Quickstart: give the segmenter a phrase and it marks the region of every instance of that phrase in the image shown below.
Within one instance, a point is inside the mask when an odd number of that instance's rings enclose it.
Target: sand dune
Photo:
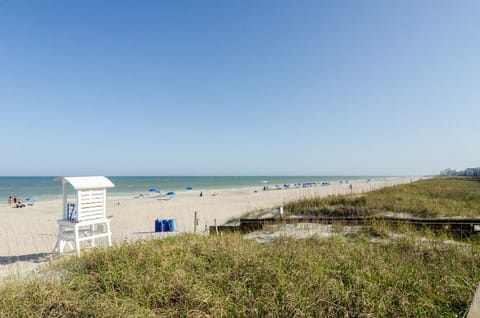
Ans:
[[[117,243],[127,240],[133,240],[171,235],[176,233],[154,233],[154,220],[158,217],[164,219],[176,219],[178,232],[193,232],[193,224],[194,212],[197,211],[200,222],[198,228],[200,232],[205,230],[205,225],[213,225],[215,218],[218,224],[222,224],[229,218],[241,215],[252,210],[270,208],[289,201],[318,196],[326,196],[335,194],[360,193],[398,184],[407,183],[418,178],[402,178],[394,178],[376,179],[369,182],[365,180],[352,182],[352,191],[349,184],[342,184],[338,183],[327,186],[317,186],[309,188],[303,188],[263,191],[259,188],[223,189],[204,191],[202,198],[197,191],[186,191],[180,192],[171,200],[164,200],[146,195],[142,198],[134,198],[134,195],[119,197],[108,196],[108,215],[113,217],[112,222],[113,241]],[[62,216],[62,204],[61,199],[43,202],[38,202],[33,206],[20,209],[10,208],[4,204],[0,208],[1,221],[0,226],[0,277],[9,274],[22,274],[34,268],[52,252],[56,242],[57,230],[56,220]]]

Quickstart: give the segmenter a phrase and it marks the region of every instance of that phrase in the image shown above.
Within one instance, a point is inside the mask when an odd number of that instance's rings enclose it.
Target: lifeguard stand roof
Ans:
[[[62,177],[58,179],[64,180],[72,185],[72,187],[76,190],[97,189],[114,187],[114,184],[107,178],[103,176],[91,176],[87,177]]]

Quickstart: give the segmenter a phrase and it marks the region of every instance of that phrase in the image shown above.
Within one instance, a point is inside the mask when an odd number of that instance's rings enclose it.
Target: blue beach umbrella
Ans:
[[[190,190],[194,189],[190,186],[186,187],[186,190]]]
[[[176,195],[175,194],[175,192],[171,191],[172,192],[168,192],[167,195],[172,196]]]
[[[147,191],[152,192],[157,192],[157,193],[160,191],[155,188],[151,188]]]

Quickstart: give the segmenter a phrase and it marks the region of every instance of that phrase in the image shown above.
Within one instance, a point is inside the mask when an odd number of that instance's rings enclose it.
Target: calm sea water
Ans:
[[[154,188],[166,191],[181,191],[186,189],[186,187],[192,187],[194,191],[202,191],[212,189],[241,188],[246,187],[259,187],[260,190],[264,185],[289,184],[303,182],[320,182],[324,181],[335,182],[342,180],[351,180],[372,178],[368,176],[359,177],[347,176],[275,176],[205,176],[199,177],[177,176],[164,176],[152,177],[140,176],[136,177],[132,176],[127,177],[123,176],[113,176],[108,178],[115,184],[114,188],[108,189],[108,194],[121,195],[128,195],[142,193],[147,193],[149,188]],[[5,202],[10,195],[22,198],[30,196],[37,196],[41,200],[60,199],[62,194],[62,185],[61,181],[56,181],[54,177],[0,177],[0,202]]]

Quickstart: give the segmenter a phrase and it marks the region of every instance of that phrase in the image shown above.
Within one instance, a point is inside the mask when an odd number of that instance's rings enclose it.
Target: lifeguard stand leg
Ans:
[[[106,237],[108,238],[108,246],[112,246],[112,239],[111,237],[112,233],[111,235],[110,221],[109,221],[107,222],[106,223],[107,233],[110,234]]]
[[[75,245],[76,253],[77,257],[80,257],[80,243],[79,238],[80,240],[79,233],[79,228],[78,224],[75,224],[74,229],[74,235]]]
[[[90,227],[91,235],[95,235],[95,224],[92,224]],[[95,247],[95,238],[92,238],[91,241],[91,246],[94,247]]]

